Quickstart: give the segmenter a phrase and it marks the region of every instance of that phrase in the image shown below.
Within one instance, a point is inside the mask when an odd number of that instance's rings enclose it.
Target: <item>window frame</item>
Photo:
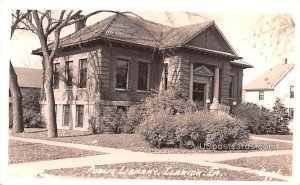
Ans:
[[[264,91],[260,90],[259,93],[259,100],[264,100]]]
[[[63,107],[63,121],[62,126],[67,127],[71,126],[70,125],[71,117],[70,118],[71,112],[71,105],[69,104],[64,104]],[[66,123],[66,107],[70,108],[69,109],[68,116],[68,124],[64,124]]]
[[[289,108],[289,114],[290,120],[293,120],[294,118],[294,108]]]
[[[78,128],[84,128],[84,115],[85,117],[84,110],[84,105],[76,105],[76,122],[75,127]],[[82,107],[82,111],[84,111],[80,114],[82,114],[82,125],[79,126],[79,108]]]
[[[139,61],[138,70],[138,91],[149,91],[150,87],[150,75],[151,63],[146,61]],[[146,89],[140,89],[139,85],[140,83],[139,84],[140,76],[140,68],[141,64],[140,66],[141,62],[142,64],[146,64],[147,66],[147,77],[146,81],[147,79]]]
[[[87,58],[82,58],[84,59],[79,59],[79,72],[78,79],[79,77],[78,82],[78,88],[84,89],[82,88],[87,88],[87,77],[88,69],[87,71],[88,65]],[[85,84],[86,85],[82,86],[82,81],[81,83],[82,79],[82,74],[81,76],[83,68],[82,67],[82,62],[84,61],[86,62],[86,66],[85,70],[86,68],[86,74],[85,72],[86,77]]]
[[[52,86],[54,90],[57,89],[59,89],[59,84],[60,86],[59,80],[60,82],[59,78],[60,70],[60,63],[57,62],[53,64],[53,74],[52,78],[53,82],[52,81],[53,85]],[[57,80],[57,84],[55,83]]]
[[[235,84],[234,86],[235,80],[235,76],[234,75],[230,75],[230,79],[229,94],[229,98],[235,98],[235,90],[234,92],[235,88]]]
[[[290,85],[290,98],[294,98],[294,85]]]
[[[163,66],[163,90],[167,90],[168,88],[168,74],[169,64],[168,63],[164,63]]]
[[[116,74],[115,78],[116,78],[115,90],[128,90],[129,88],[129,72],[130,64],[129,66],[130,60],[130,58],[120,57],[119,56],[116,60]],[[118,83],[118,61],[126,61],[127,63],[126,81],[126,86],[125,88],[121,87],[117,87]]]
[[[73,75],[74,67],[73,69],[74,63],[73,61],[66,61],[65,66],[65,85],[68,89],[69,88],[73,87],[74,83],[73,85]],[[70,68],[70,62],[72,64],[71,71]],[[69,83],[71,80],[71,85],[69,85],[68,81]]]

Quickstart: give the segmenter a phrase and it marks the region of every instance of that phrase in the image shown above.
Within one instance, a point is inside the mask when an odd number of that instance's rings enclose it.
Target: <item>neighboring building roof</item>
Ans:
[[[278,83],[294,68],[294,64],[292,63],[288,64],[279,64],[270,69],[266,72],[255,79],[247,85],[246,86],[244,89],[247,90],[273,90]]]
[[[17,75],[19,87],[24,88],[41,88],[42,86],[42,70],[40,69],[26,68],[14,67],[15,71]]]
[[[253,66],[242,59],[238,59],[240,60],[235,60],[230,63],[233,63],[234,64],[243,66],[248,68],[252,68],[255,66]]]
[[[203,23],[179,27],[172,27],[152,22],[136,17],[127,16],[120,14],[116,14],[105,19],[90,26],[81,29],[61,39],[59,47],[62,48],[85,43],[100,39],[104,40],[124,42],[136,45],[153,48],[162,49],[181,47],[208,28],[212,26],[218,31],[223,39],[230,49],[230,53],[224,52],[216,52],[215,50],[207,51],[217,55],[221,55],[237,59],[242,58],[238,56],[224,36],[214,22],[214,21],[203,22]],[[202,51],[208,49],[206,48],[195,47],[190,49]],[[33,51],[32,54],[41,54],[41,48]],[[49,46],[51,49],[52,43]]]

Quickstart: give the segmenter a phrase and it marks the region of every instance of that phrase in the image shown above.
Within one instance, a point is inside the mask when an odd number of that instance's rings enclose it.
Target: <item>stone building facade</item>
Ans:
[[[167,89],[170,84],[177,84],[183,91],[183,95],[188,99],[202,103],[203,107],[208,108],[207,99],[211,102],[210,109],[217,110],[222,109],[228,111],[233,101],[242,102],[242,89],[243,69],[251,67],[238,56],[214,22],[210,22],[174,28],[122,15],[116,15],[107,18],[93,25],[81,29],[70,35],[60,39],[60,49],[54,64],[54,88],[58,128],[67,129],[87,130],[89,117],[93,116],[99,107],[121,109],[142,101],[149,96],[151,89]],[[34,54],[41,55],[41,49],[33,50]]]

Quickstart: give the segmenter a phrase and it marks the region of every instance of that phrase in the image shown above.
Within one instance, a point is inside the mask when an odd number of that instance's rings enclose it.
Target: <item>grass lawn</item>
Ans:
[[[251,136],[262,137],[273,139],[285,140],[292,141],[293,141],[293,136],[292,134],[288,135],[261,135],[251,134]]]
[[[52,170],[48,170],[44,173],[55,175],[72,177],[89,178],[108,178],[131,179],[157,179],[164,180],[162,179],[181,180],[219,180],[248,181],[263,181],[265,177],[243,172],[233,171],[225,169],[220,169],[198,165],[188,163],[168,162],[145,162],[143,163],[129,163],[106,165],[100,165],[92,167],[88,167],[72,168]]]
[[[48,160],[52,160],[66,158],[81,157],[86,156],[97,155],[102,154],[98,152],[82,150],[64,147],[46,145],[42,144],[38,144],[27,142],[13,140],[9,140],[9,164],[16,163],[20,163],[37,161]]]
[[[241,152],[241,150],[221,151],[212,150],[196,149],[191,150],[187,149],[167,148],[159,149],[151,148],[149,144],[138,134],[99,134],[93,135],[87,132],[78,131],[62,130],[58,130],[59,138],[47,138],[47,129],[25,129],[25,133],[15,134],[11,136],[34,138],[52,140],[73,143],[91,145],[106,147],[116,148],[127,149],[134,151],[144,152],[163,153],[204,153],[227,152]],[[250,140],[248,144],[259,145],[264,145],[268,144],[272,145],[276,145],[276,150],[292,149],[292,144],[288,143],[283,143],[267,141],[255,140]],[[250,150],[243,150],[243,152],[247,152]]]
[[[291,176],[292,174],[292,156],[288,155],[282,155],[282,156],[262,157],[261,157],[242,158],[238,159],[225,161],[221,161],[220,163],[228,164],[234,166],[245,167],[253,169],[261,170],[262,169],[266,169],[267,172],[275,171],[276,173],[279,169],[281,175],[286,175]]]

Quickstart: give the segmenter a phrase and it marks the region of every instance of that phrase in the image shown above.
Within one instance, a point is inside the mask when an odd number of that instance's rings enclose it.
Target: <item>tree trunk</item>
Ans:
[[[10,76],[9,87],[11,94],[12,110],[13,118],[13,122],[12,133],[19,133],[24,132],[23,118],[22,101],[22,95],[18,84],[17,77],[17,76],[11,63],[11,60],[10,62]]]
[[[49,61],[49,59],[45,59],[45,87],[46,101],[46,105],[47,117],[46,119],[48,127],[48,137],[51,138],[56,137],[58,136],[57,131],[56,115],[55,110],[55,102],[53,88],[52,89],[53,81],[53,76],[52,78],[53,70],[53,61]]]

